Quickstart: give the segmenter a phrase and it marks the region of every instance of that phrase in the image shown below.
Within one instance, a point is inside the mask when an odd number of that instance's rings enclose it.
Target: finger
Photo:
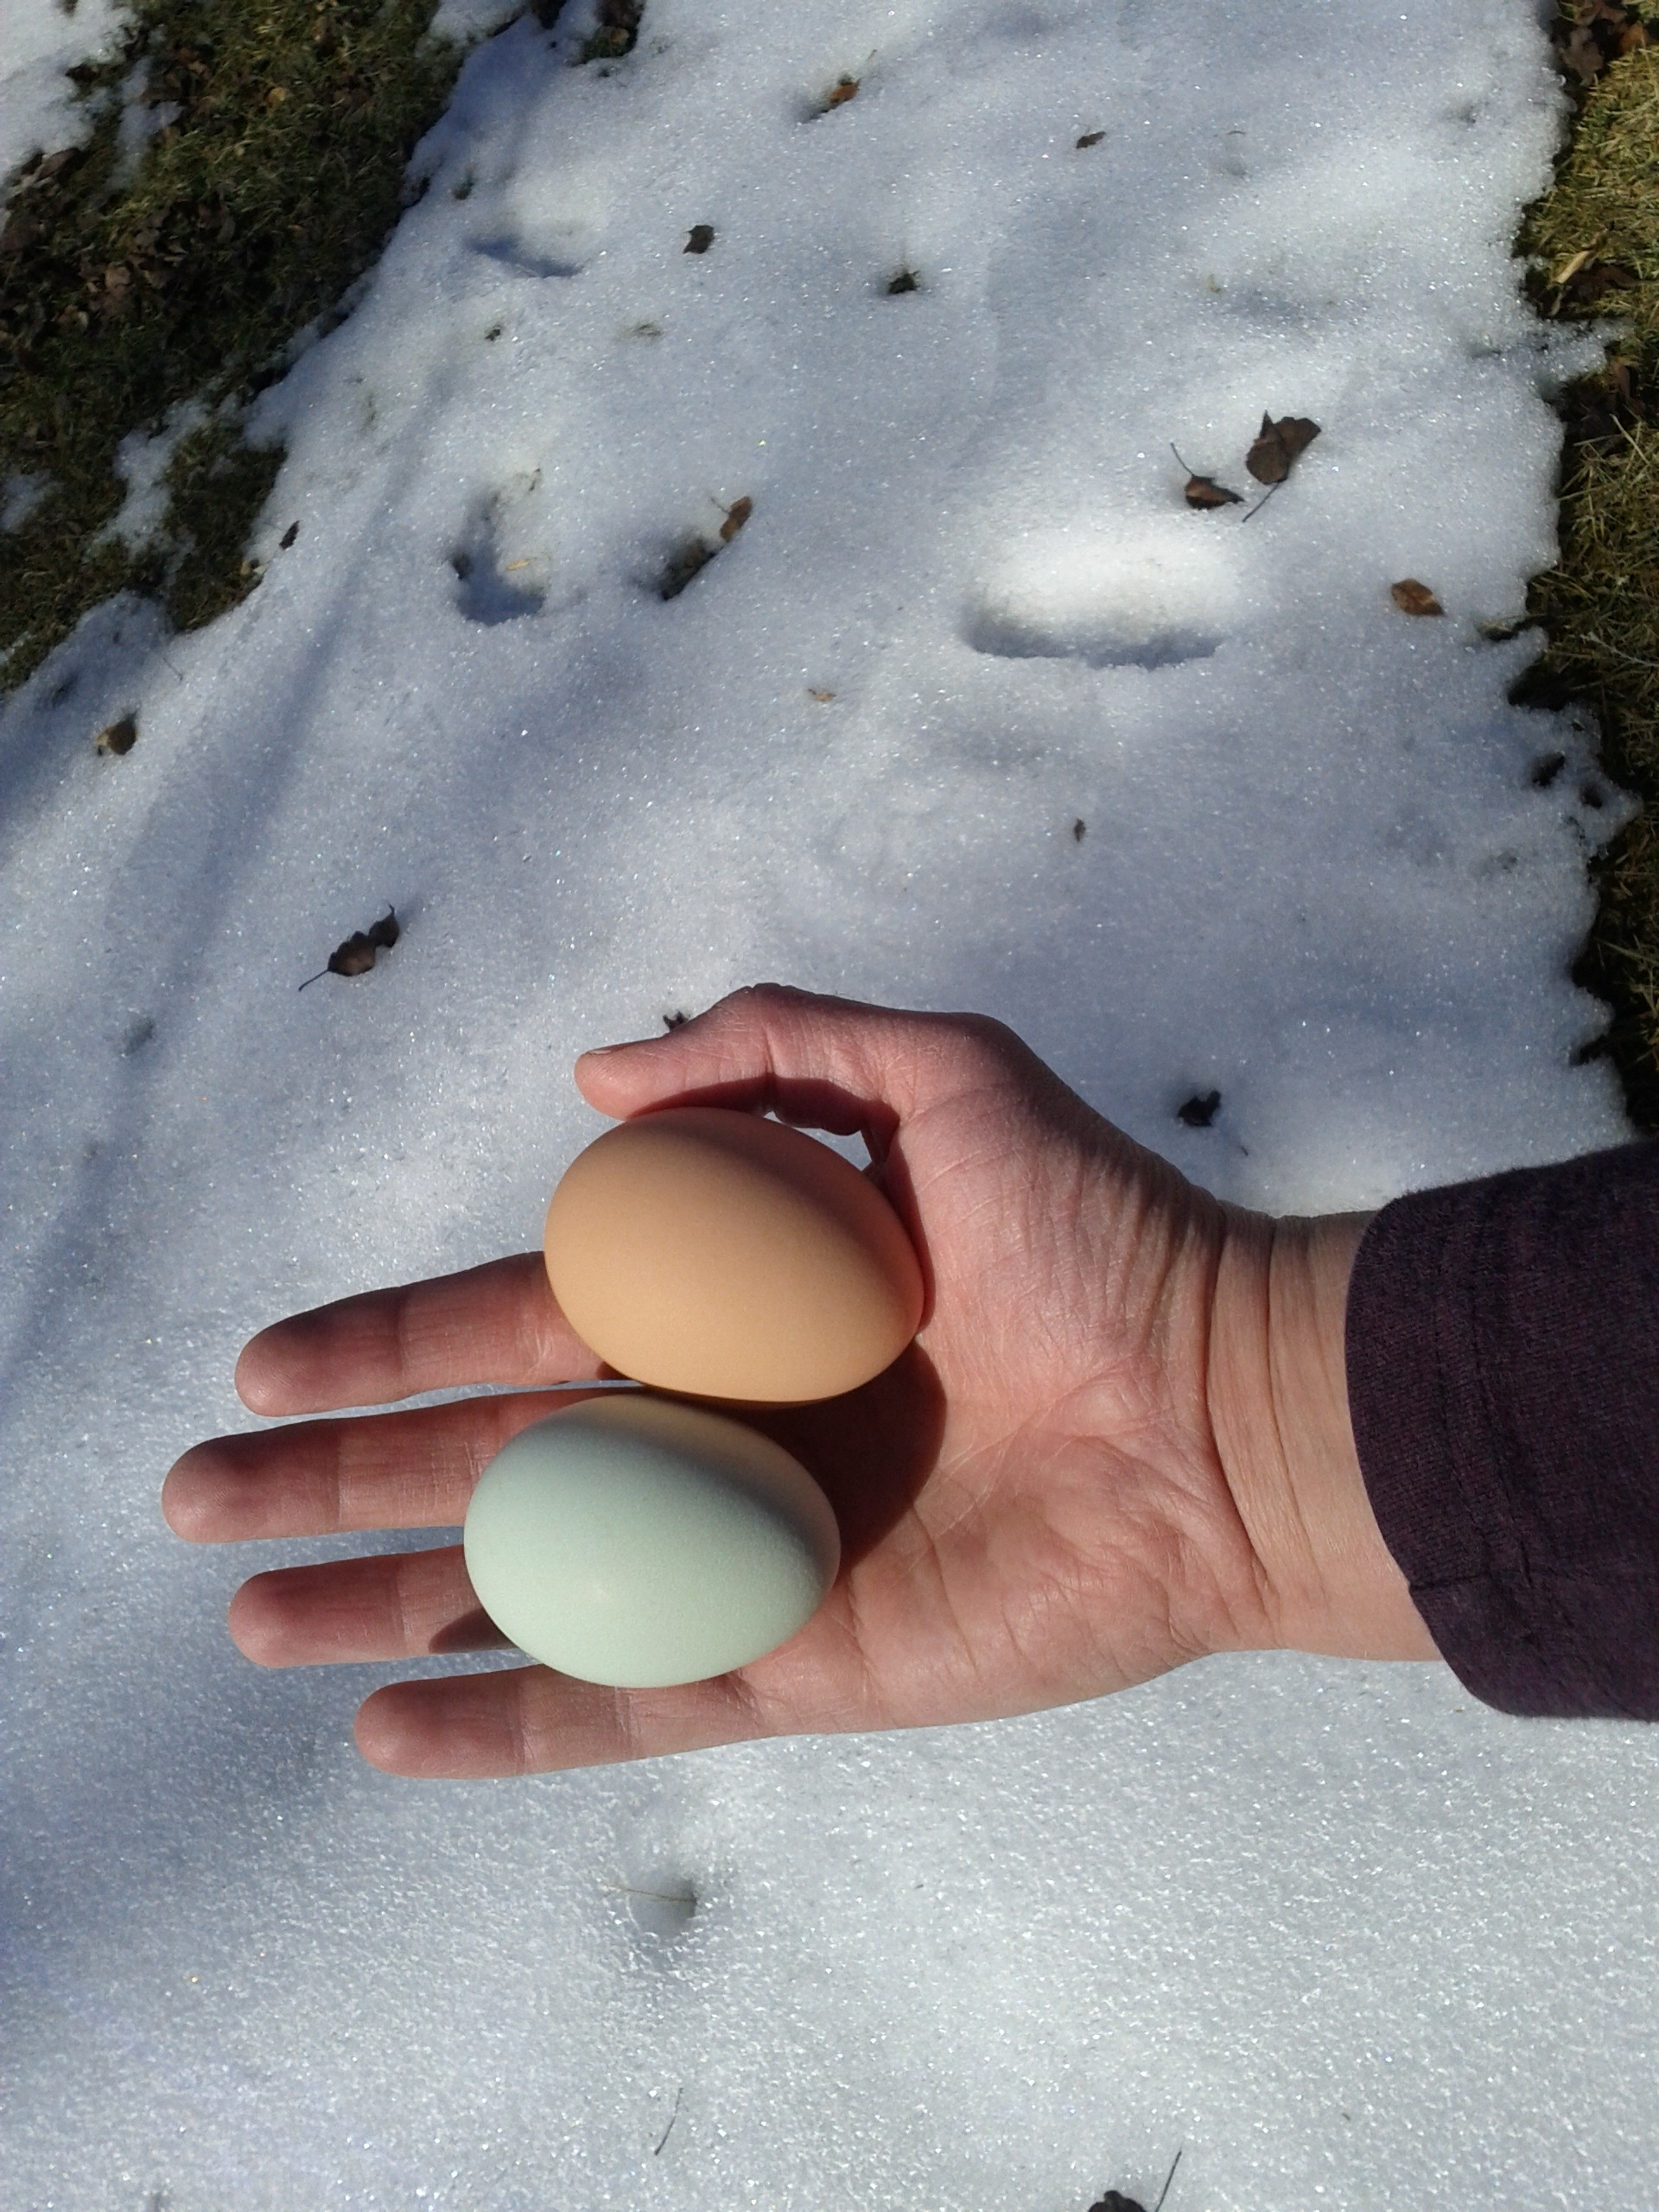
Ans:
[[[358,1295],[286,1319],[257,1333],[243,1350],[236,1370],[236,1388],[251,1411],[271,1417],[392,1402],[425,1390],[495,1383],[529,1385],[601,1373],[601,1364],[566,1323],[551,1294],[541,1255],[531,1252],[424,1282]]]
[[[663,1691],[620,1691],[576,1681],[540,1666],[391,1685],[375,1692],[359,1709],[355,1729],[359,1750],[377,1768],[409,1777],[463,1779],[516,1776],[656,1757],[776,1732],[779,1726],[737,1675]]]
[[[331,1534],[351,1530],[455,1525],[461,1522],[479,1477],[493,1455],[525,1426],[588,1395],[575,1392],[480,1398],[406,1413],[301,1423],[263,1432],[212,1439],[193,1447],[176,1462],[163,1483],[161,1510],[173,1532],[189,1542],[214,1543]]]
[[[739,992],[664,1036],[588,1052],[575,1064],[577,1085],[594,1106],[620,1117],[691,1099],[763,1111],[843,1134],[861,1130],[874,1158],[880,1159],[897,1124],[963,1090],[1039,1075],[1054,1080],[1011,1032],[982,1016],[899,1012],[765,984]]]
[[[281,1569],[252,1578],[236,1592],[227,1617],[230,1633],[239,1651],[259,1665],[271,1668],[406,1658],[448,1651],[506,1646],[507,1640],[482,1611],[467,1574],[461,1548],[450,1546],[424,1551]]]

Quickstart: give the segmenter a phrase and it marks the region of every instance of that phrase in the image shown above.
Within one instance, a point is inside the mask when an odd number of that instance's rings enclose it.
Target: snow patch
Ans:
[[[1191,519],[1184,517],[1112,532],[1084,530],[1031,535],[976,594],[968,621],[968,639],[978,652],[1016,656],[1076,657],[1095,666],[1134,665],[1154,669],[1212,655],[1224,640],[1243,595],[1231,548],[1197,539]]]

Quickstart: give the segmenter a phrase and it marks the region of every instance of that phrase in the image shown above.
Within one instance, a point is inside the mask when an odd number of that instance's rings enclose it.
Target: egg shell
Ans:
[[[840,1537],[830,1503],[807,1471],[781,1446],[739,1422],[702,1408],[632,1392],[572,1405],[524,1429],[489,1463],[471,1498],[463,1535],[466,1567],[481,1605],[500,1630],[533,1658],[570,1676],[618,1688],[659,1688],[706,1679],[751,1662],[788,1640],[811,1618],[836,1579]]]
[[[920,1322],[924,1294],[920,1266],[903,1226],[882,1194],[842,1156],[796,1129],[731,1109],[677,1108],[645,1115],[607,1132],[577,1157],[561,1180],[547,1211],[545,1249],[550,1281],[563,1313],[583,1341],[619,1372],[664,1389],[726,1399],[794,1403],[840,1395],[879,1375],[908,1344]]]

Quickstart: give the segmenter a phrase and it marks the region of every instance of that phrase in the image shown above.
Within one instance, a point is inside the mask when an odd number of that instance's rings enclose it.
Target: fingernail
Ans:
[[[639,1045],[658,1040],[652,1039],[629,1040],[587,1049],[578,1057],[582,1058],[607,1057],[636,1048]]]

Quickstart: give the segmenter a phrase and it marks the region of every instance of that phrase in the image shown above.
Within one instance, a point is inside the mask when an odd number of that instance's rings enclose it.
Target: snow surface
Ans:
[[[1167,2212],[1601,2212],[1647,2201],[1659,2148],[1651,1733],[1516,1722],[1473,1707],[1446,1672],[1272,1658],[1213,1662],[1099,1706],[961,1732],[757,1746],[521,1784],[412,1786],[367,1770],[348,1742],[356,1698],[383,1670],[270,1675],[239,1661],[221,1627],[232,1588],[296,1548],[191,1552],[158,1522],[159,1478],[196,1435],[247,1424],[228,1387],[239,1342],[279,1311],[531,1244],[556,1170],[597,1125],[568,1082],[572,1055],[766,973],[887,1001],[1001,1014],[1105,1111],[1229,1197],[1313,1210],[1618,1139],[1625,1126],[1605,1067],[1573,1064],[1602,1017],[1566,976],[1589,913],[1584,859],[1620,817],[1580,731],[1503,703],[1533,645],[1481,641],[1551,556],[1556,427],[1541,396],[1570,361],[1519,304],[1508,243],[1556,144],[1560,109],[1535,11],[1520,0],[1154,7],[1145,0],[802,0],[787,10],[652,0],[638,52],[613,70],[570,66],[585,25],[515,24],[479,48],[415,167],[429,181],[352,316],[266,397],[260,427],[290,449],[259,535],[263,586],[207,632],[174,639],[130,601],[94,613],[0,719],[0,1089],[9,1253],[3,1283],[3,2062],[0,2202],[10,2212],[550,2212],[552,2207],[1079,2212],[1110,2184],[1147,2199],[1185,2145]],[[1260,513],[1188,514],[1171,450],[1236,487],[1262,410],[1314,417],[1323,433]],[[392,900],[405,936],[369,977],[294,988]],[[675,547],[746,496],[753,517],[677,598],[653,588]],[[1411,620],[1388,596],[1409,575],[1439,593],[1446,619]],[[89,740],[131,710],[139,742],[117,760]],[[1215,1125],[1185,1129],[1174,1109],[1216,1088]],[[814,113],[842,71],[857,98]]]
[[[0,0],[0,188],[31,154],[83,142],[90,129],[85,111],[75,105],[73,88],[63,73],[71,66],[104,53],[122,14],[118,0]]]

